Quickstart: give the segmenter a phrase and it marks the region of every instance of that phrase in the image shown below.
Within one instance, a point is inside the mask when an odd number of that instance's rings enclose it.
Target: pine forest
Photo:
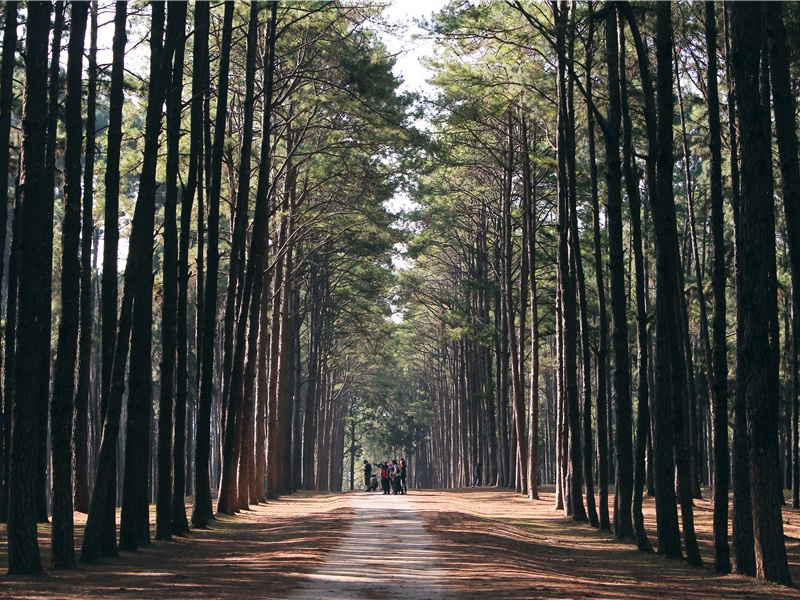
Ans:
[[[790,597],[800,574],[800,4],[792,2],[437,0],[400,23],[389,16],[403,1],[67,1],[0,2],[0,173],[0,399],[0,552],[8,567],[0,591],[10,597],[344,598],[373,583],[368,572],[404,566],[394,591],[410,598],[653,597]],[[397,518],[398,549],[365,540]],[[426,82],[414,87],[400,67],[414,51]],[[503,570],[513,557],[538,562],[512,580]],[[222,572],[226,560],[240,572],[228,582],[200,583]],[[112,579],[128,569],[141,569],[138,584]],[[159,569],[172,574],[173,583],[156,583]],[[585,572],[609,551],[606,568]]]

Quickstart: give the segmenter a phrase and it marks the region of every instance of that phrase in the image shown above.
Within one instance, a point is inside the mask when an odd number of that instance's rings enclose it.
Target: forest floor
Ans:
[[[711,500],[696,500],[695,520],[705,567],[689,567],[685,562],[639,553],[634,546],[564,517],[561,511],[554,511],[552,488],[544,488],[540,501],[531,501],[513,492],[486,487],[444,491],[413,490],[406,497],[361,492],[334,494],[300,492],[231,517],[220,517],[209,530],[193,530],[190,536],[170,542],[154,542],[150,547],[93,565],[80,564],[77,571],[50,570],[46,578],[0,576],[0,598],[266,598],[325,599],[401,597],[408,600],[431,598],[483,598],[487,600],[519,598],[676,599],[800,599],[800,591],[733,575],[720,576],[711,571]],[[792,578],[800,585],[800,510],[784,509],[784,524]],[[45,567],[49,564],[49,524],[40,526],[40,543]],[[655,542],[653,500],[645,499],[646,526]],[[4,528],[0,529],[0,563],[6,564],[7,546]],[[76,513],[77,547],[86,517]]]

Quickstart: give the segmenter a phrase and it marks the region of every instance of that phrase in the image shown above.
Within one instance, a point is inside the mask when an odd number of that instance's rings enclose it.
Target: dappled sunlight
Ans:
[[[427,520],[429,530],[437,536],[447,580],[451,583],[457,596],[476,597],[483,591],[493,598],[582,598],[655,600],[666,597],[691,599],[712,598],[797,598],[796,591],[772,584],[759,583],[747,577],[718,575],[709,568],[690,567],[685,562],[638,552],[632,543],[615,540],[610,533],[601,533],[585,524],[578,524],[554,509],[553,491],[540,492],[540,500],[532,501],[512,491],[485,488],[478,490],[457,490],[451,493],[425,492],[413,495],[413,504]],[[697,522],[702,549],[710,542],[710,518],[704,514]],[[652,499],[646,499],[645,510],[651,541],[656,542]],[[707,565],[711,562],[710,546],[703,556]],[[790,556],[790,562],[796,565],[798,556]]]

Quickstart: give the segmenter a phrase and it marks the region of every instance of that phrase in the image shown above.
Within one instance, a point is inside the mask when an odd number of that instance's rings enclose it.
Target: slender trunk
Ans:
[[[177,217],[179,153],[182,100],[185,22],[175,26],[170,32],[177,37],[170,42],[174,48],[174,57],[171,64],[171,83],[166,95],[166,130],[167,152],[164,204],[162,284],[163,288],[161,353],[162,355],[158,423],[156,522],[155,539],[170,540],[172,536],[173,492],[173,411],[178,404],[175,396],[177,347],[178,273],[178,238]]]
[[[700,325],[701,346],[703,353],[703,361],[707,368],[711,368],[710,358],[711,354],[706,302],[696,236],[695,215],[695,199],[692,185],[690,164],[691,156],[686,127],[686,116],[684,112],[683,95],[680,83],[676,84],[679,106],[685,187],[688,212],[689,240],[697,290]],[[689,399],[689,434],[688,445],[690,465],[692,497],[698,499],[702,498],[700,486],[700,449],[697,416],[697,392],[694,377],[694,370],[689,331],[689,319],[687,301],[683,294],[682,303],[683,338]],[[673,49],[676,76],[680,81],[679,63],[676,49]],[[706,378],[710,386],[713,379],[712,375]]]
[[[62,47],[62,36],[65,19],[65,3],[60,0],[54,3],[53,27],[49,71],[47,129],[45,163],[43,175],[49,183],[44,190],[47,200],[46,210],[47,222],[45,233],[42,239],[44,246],[42,250],[51,259],[41,265],[46,271],[47,277],[42,279],[44,285],[40,290],[42,312],[41,317],[47,325],[37,329],[36,333],[41,337],[39,343],[44,350],[39,357],[42,363],[40,372],[47,376],[31,384],[40,387],[37,397],[41,403],[38,412],[38,436],[43,442],[44,452],[38,452],[37,479],[36,502],[37,520],[41,523],[48,523],[47,477],[49,464],[46,450],[48,442],[48,426],[51,368],[51,349],[52,296],[53,272],[52,268],[55,192],[59,182],[56,167],[56,155],[59,103],[62,92],[60,72],[60,59]]]
[[[526,212],[527,236],[527,246],[528,258],[528,266],[530,279],[531,354],[529,410],[528,429],[528,498],[538,500],[539,470],[538,466],[539,424],[539,314],[538,309],[536,261],[537,226],[537,212],[534,176],[531,169],[531,152],[526,121],[524,113],[521,117],[522,137],[522,159],[524,190],[524,208]]]
[[[726,308],[726,278],[724,224],[724,205],[722,187],[721,131],[717,75],[717,37],[715,4],[709,0],[705,4],[705,27],[708,63],[707,72],[708,81],[707,88],[709,129],[711,228],[713,253],[712,266],[712,280],[713,310],[712,321],[713,349],[711,357],[712,390],[711,407],[713,445],[713,507],[714,570],[723,574],[731,572],[730,551],[728,540],[728,498],[730,474],[730,458],[728,444],[728,405],[727,388],[728,382]]]
[[[227,119],[228,83],[234,2],[227,0],[223,19],[221,52],[219,64],[217,109],[213,145],[210,151],[210,185],[208,189],[209,216],[208,221],[205,297],[203,303],[202,347],[200,348],[201,368],[200,396],[197,409],[197,421],[195,471],[195,498],[191,520],[195,527],[205,528],[213,517],[210,474],[211,434],[211,411],[214,394],[214,359],[217,306],[217,282],[219,266],[219,213],[222,161],[225,139],[225,124]],[[196,8],[196,21],[199,17],[204,27],[208,20],[208,3],[199,3]],[[195,28],[205,35],[205,29]]]
[[[674,163],[672,145],[673,136],[672,125],[674,109],[672,95],[672,47],[673,41],[670,3],[663,3],[657,7],[657,25],[656,29],[658,112],[657,194],[653,206],[659,268],[664,283],[657,294],[659,304],[663,297],[666,312],[663,324],[670,332],[658,331],[665,333],[669,344],[667,351],[670,362],[670,377],[674,382],[672,404],[672,427],[677,436],[674,440],[675,460],[679,482],[678,486],[681,508],[681,516],[688,563],[696,565],[701,564],[694,528],[689,465],[686,453],[686,425],[683,420],[685,399],[681,398],[683,369],[685,364],[679,336],[681,331],[681,290],[678,269],[678,248],[672,178]]]
[[[637,338],[637,358],[638,392],[637,422],[632,510],[633,531],[637,546],[641,551],[648,552],[654,551],[645,531],[642,509],[643,493],[646,474],[645,465],[645,456],[650,422],[649,405],[647,335],[647,316],[645,304],[645,283],[641,219],[641,201],[639,193],[639,183],[633,158],[634,152],[632,141],[632,125],[628,103],[628,95],[625,62],[625,44],[624,21],[618,18],[620,95],[623,130],[623,169],[631,217],[632,243],[635,271]]]
[[[73,433],[74,454],[73,473],[75,481],[74,502],[76,511],[87,513],[89,508],[89,473],[88,436],[89,400],[91,381],[92,338],[93,316],[92,279],[93,275],[92,260],[92,249],[95,236],[93,213],[93,198],[96,127],[97,49],[97,2],[92,2],[91,7],[91,20],[87,96],[86,138],[81,235],[80,296],[80,327],[78,381],[75,399]],[[0,219],[0,232],[4,229]],[[0,199],[0,206],[4,205]]]
[[[101,389],[100,419],[102,428],[106,417],[110,391],[112,368],[116,341],[118,298],[118,270],[120,163],[122,136],[122,112],[124,100],[124,61],[127,38],[127,2],[120,1],[115,4],[115,27],[112,45],[112,67],[109,97],[109,123],[107,137],[106,170],[105,177],[104,248],[102,280]],[[116,554],[116,522],[115,513],[117,480],[116,461],[110,461],[108,465],[109,488],[114,491],[106,495],[108,505],[103,513],[105,520],[98,542],[101,547],[96,551],[101,555],[109,556]]]
[[[10,139],[15,62],[16,58],[18,7],[17,1],[8,1],[5,5],[4,17],[5,23],[3,34],[2,59],[0,66],[0,177],[7,181],[10,175]],[[2,392],[0,401],[2,405],[0,437],[0,446],[2,450],[2,463],[0,463],[0,522],[6,522],[8,509],[8,459],[10,451],[11,413],[11,397]],[[0,282],[2,282],[5,263],[9,206],[8,185],[0,185]],[[7,355],[2,352],[2,335],[0,335],[0,358],[5,366],[6,374],[9,364]],[[12,278],[9,272],[9,292]],[[10,324],[6,321],[6,328]],[[0,392],[4,391],[0,385]]]
[[[599,505],[599,526],[601,530],[610,530],[610,521],[608,505],[608,449],[606,377],[608,350],[608,321],[606,307],[601,235],[598,184],[598,173],[595,144],[595,126],[594,113],[591,107],[587,105],[587,130],[589,154],[594,254],[594,263],[599,311],[599,337],[596,355],[596,384],[597,396],[596,405]],[[594,34],[594,21],[590,12],[588,37],[586,53],[586,82],[585,86],[587,97],[592,99],[592,77],[591,72],[593,61],[592,42]]]
[[[609,268],[611,276],[612,348],[614,360],[614,385],[616,397],[615,415],[617,424],[616,439],[616,491],[614,511],[614,533],[617,538],[633,537],[632,512],[633,464],[632,447],[632,416],[629,371],[629,362],[623,247],[621,169],[619,152],[620,140],[619,132],[621,119],[618,56],[619,51],[616,18],[616,10],[608,10],[606,17],[606,54],[609,76],[609,112],[606,124],[606,170],[608,201]]]
[[[61,293],[61,317],[58,336],[58,350],[53,388],[51,457],[53,470],[52,489],[53,520],[52,525],[52,564],[54,568],[75,568],[73,507],[72,500],[72,438],[73,399],[80,313],[80,261],[79,254],[81,225],[82,83],[82,62],[89,3],[71,4],[65,108],[66,146],[64,161],[64,216],[62,228]]]
[[[151,76],[148,91],[148,103],[144,153],[137,205],[144,204],[146,212],[141,222],[148,235],[142,234],[142,241],[138,251],[133,291],[132,324],[130,339],[130,360],[128,380],[128,396],[122,506],[120,524],[120,550],[133,550],[150,544],[149,503],[147,487],[141,484],[146,480],[151,455],[152,367],[153,270],[155,199],[157,188],[156,172],[162,119],[162,106],[167,95],[175,46],[185,25],[187,3],[174,2],[169,5],[166,40],[163,31],[163,17],[164,5],[153,4],[153,27],[151,33]],[[171,494],[171,481],[165,492]]]

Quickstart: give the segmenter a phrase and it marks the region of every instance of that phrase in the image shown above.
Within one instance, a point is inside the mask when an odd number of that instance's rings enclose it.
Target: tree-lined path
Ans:
[[[678,583],[685,598],[714,591],[783,597],[796,588],[800,488],[800,2],[427,0],[411,30],[395,20],[403,1],[66,1],[0,2],[0,533],[9,593],[166,595],[379,594],[405,587],[405,596],[463,595],[653,597]],[[358,495],[371,466],[408,483],[409,498]],[[402,81],[415,58],[418,89]]]

